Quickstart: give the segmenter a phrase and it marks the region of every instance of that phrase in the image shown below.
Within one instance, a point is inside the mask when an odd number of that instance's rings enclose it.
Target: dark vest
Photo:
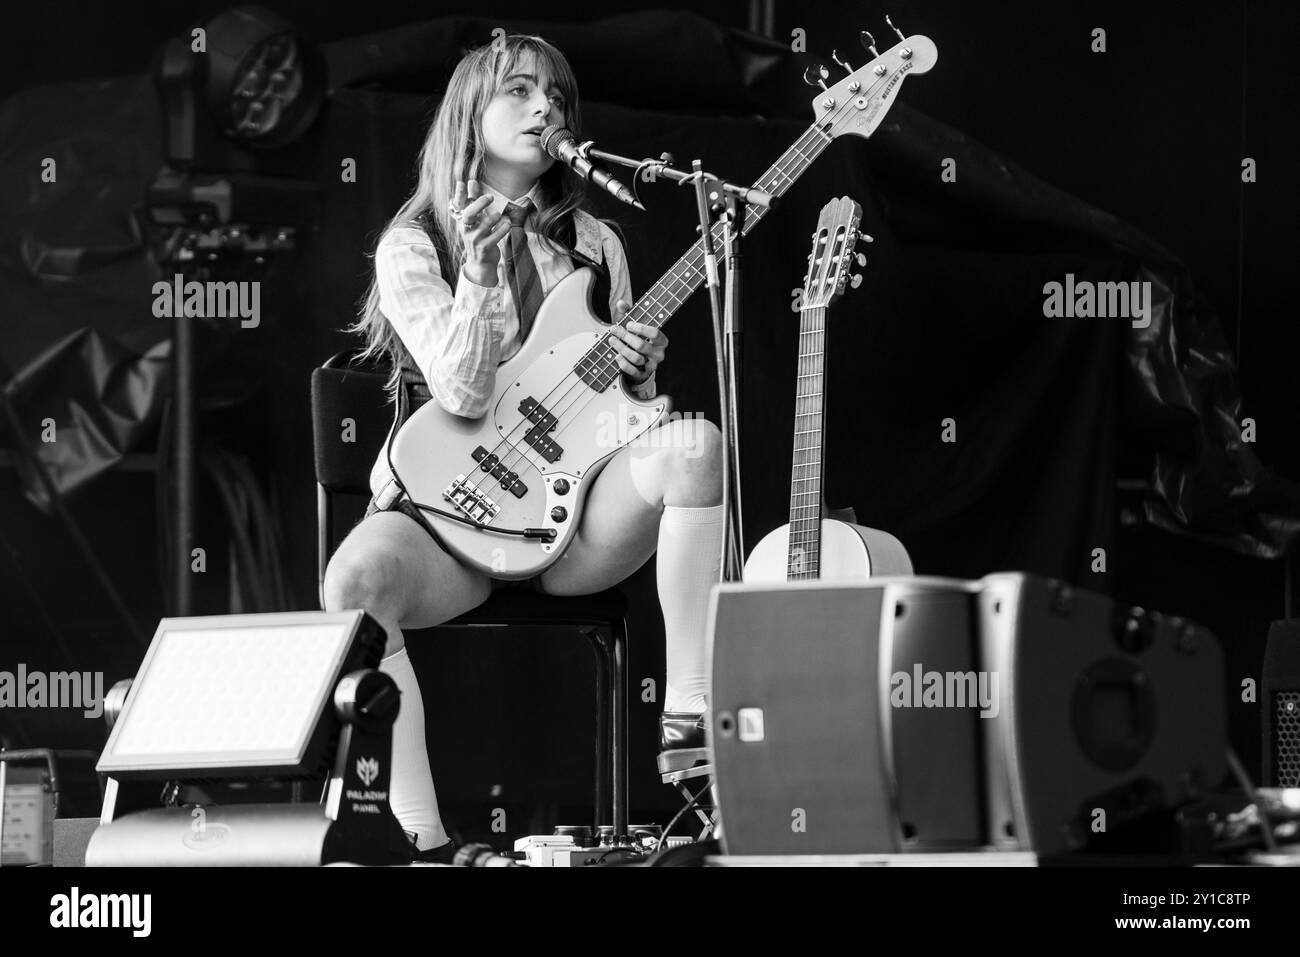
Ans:
[[[562,243],[567,249],[575,269],[585,266],[595,269],[596,277],[592,292],[592,306],[597,317],[607,323],[612,321],[609,309],[611,278],[604,263],[598,263],[573,248],[576,241],[576,229],[571,217],[562,234]],[[409,362],[409,356],[399,364],[401,380],[397,392],[396,424],[398,428],[418,409],[433,397],[422,372]],[[436,252],[442,277],[448,282],[454,296],[460,271],[451,268],[449,255],[433,217],[426,212],[417,217],[416,222],[428,235]]]

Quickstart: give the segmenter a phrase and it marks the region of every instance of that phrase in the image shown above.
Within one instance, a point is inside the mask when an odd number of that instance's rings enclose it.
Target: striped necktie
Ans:
[[[523,342],[529,333],[534,319],[544,297],[540,279],[535,262],[529,248],[524,227],[525,222],[534,209],[532,202],[526,198],[520,204],[508,203],[503,212],[511,223],[505,255],[505,276],[518,312],[519,326],[519,342]]]

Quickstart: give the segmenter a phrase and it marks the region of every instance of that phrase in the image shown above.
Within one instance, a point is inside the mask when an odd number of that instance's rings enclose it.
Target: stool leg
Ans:
[[[609,811],[611,804],[611,784],[613,775],[611,751],[611,719],[612,710],[611,681],[614,670],[610,644],[606,641],[601,628],[583,628],[583,634],[588,638],[595,653],[596,687],[595,793],[594,798],[594,826],[598,827],[608,822]]]
[[[616,841],[624,839],[628,831],[628,757],[627,720],[628,714],[626,669],[627,661],[627,636],[626,621],[620,620],[611,627],[613,672],[612,677],[612,704],[611,727],[613,739],[613,822]]]
[[[318,532],[318,597],[321,609],[325,609],[324,590],[324,583],[333,533],[333,500],[324,487],[318,483],[317,488]]]

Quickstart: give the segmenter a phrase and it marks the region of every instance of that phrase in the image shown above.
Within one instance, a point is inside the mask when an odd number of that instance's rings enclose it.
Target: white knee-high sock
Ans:
[[[723,532],[723,509],[718,505],[695,508],[665,506],[661,519],[656,560],[658,593],[664,617],[666,644],[666,685],[663,707],[664,711],[699,712],[706,710],[709,682],[706,640],[708,602],[712,588],[718,581]]]
[[[416,849],[425,850],[443,845],[447,839],[440,817],[426,746],[424,709],[417,678],[405,647],[381,660],[380,670],[392,677],[401,694],[399,714],[393,727],[390,793],[390,803],[395,816],[404,830],[417,835]]]

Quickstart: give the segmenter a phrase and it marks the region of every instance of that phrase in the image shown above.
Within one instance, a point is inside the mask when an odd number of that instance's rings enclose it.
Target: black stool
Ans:
[[[627,799],[626,597],[615,588],[591,595],[572,597],[549,596],[521,588],[507,587],[494,592],[482,605],[438,627],[476,627],[524,624],[574,629],[589,641],[596,655],[595,825],[613,824],[616,836],[627,834]],[[333,550],[333,496],[340,493],[370,497],[370,471],[392,424],[393,410],[384,387],[389,372],[383,366],[354,364],[356,351],[338,353],[312,373],[311,391],[318,507],[318,580],[322,591],[328,559]],[[342,419],[353,419],[356,442],[342,442]]]

